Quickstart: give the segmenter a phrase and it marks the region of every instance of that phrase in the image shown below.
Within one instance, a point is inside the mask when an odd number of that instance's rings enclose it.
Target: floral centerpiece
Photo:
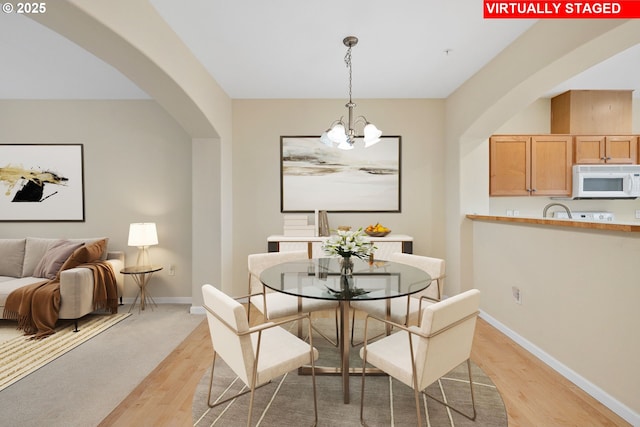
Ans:
[[[340,290],[327,289],[339,299],[350,299],[368,292],[354,287],[352,278],[353,264],[351,257],[357,257],[361,259],[369,257],[377,249],[366,236],[361,227],[357,231],[338,230],[336,235],[332,235],[323,243],[322,248],[327,255],[338,255],[342,257],[340,265],[341,274],[340,285]]]
[[[345,258],[349,258],[353,256],[363,259],[369,256],[377,249],[365,235],[362,228],[355,231],[348,231],[338,230],[336,234],[331,236],[323,243],[322,248],[327,255],[339,255]]]

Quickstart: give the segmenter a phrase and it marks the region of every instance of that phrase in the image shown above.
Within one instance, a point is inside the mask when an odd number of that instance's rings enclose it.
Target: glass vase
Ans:
[[[353,273],[353,269],[354,265],[350,255],[348,256],[343,256],[341,260],[340,261],[340,269],[341,275],[345,276],[346,275],[350,275]]]

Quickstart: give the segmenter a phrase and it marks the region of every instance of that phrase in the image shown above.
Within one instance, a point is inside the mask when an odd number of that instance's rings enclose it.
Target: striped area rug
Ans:
[[[306,426],[313,424],[313,412],[311,378],[293,371],[256,391],[252,425],[261,427]],[[477,414],[476,421],[471,421],[422,395],[421,400],[421,409],[426,426],[470,427],[507,427],[507,414],[498,390],[477,365],[472,364]],[[415,426],[417,422],[413,392],[409,387],[387,376],[372,376],[366,378],[365,417],[368,427],[381,426]],[[318,426],[348,427],[360,425],[360,394],[361,376],[355,375],[350,378],[351,388],[351,404],[344,404],[342,398],[341,379],[337,376],[317,376],[318,410]],[[195,392],[192,407],[193,427],[205,426],[238,427],[246,425],[249,394],[212,409],[206,405],[210,371],[204,375]],[[426,389],[429,393],[458,407],[468,413],[472,411],[465,365],[459,367]],[[234,376],[224,363],[216,364],[216,375],[212,400],[232,395],[243,389],[244,383]]]
[[[22,335],[0,343],[0,391],[23,378],[48,363],[90,339],[129,316],[129,313],[120,313],[116,314],[90,314],[79,320],[78,332],[73,332],[74,328],[73,323],[67,323],[57,328],[55,334],[42,340],[32,340]]]
[[[292,371],[256,391],[252,425],[264,427],[300,426],[313,425],[313,406],[311,377]],[[422,396],[421,409],[426,426],[469,427],[506,427],[508,421],[505,407],[497,388],[480,367],[472,363],[472,368],[477,414],[475,422],[467,419],[429,398]],[[368,426],[416,426],[415,400],[412,389],[388,376],[375,375],[366,377],[365,416]],[[360,426],[361,375],[351,375],[350,380],[350,404],[343,404],[341,376],[317,376],[318,426]],[[193,427],[214,426],[233,427],[246,425],[249,402],[248,394],[212,409],[207,406],[207,397],[210,374],[210,369],[202,378],[195,392],[192,405]],[[428,393],[452,404],[467,413],[472,412],[466,363],[455,369],[427,388]],[[212,400],[223,399],[243,389],[244,383],[235,376],[225,362],[218,358],[216,364]],[[314,334],[314,345],[320,352],[318,366],[338,366],[338,350]],[[362,367],[362,362],[358,355],[359,347],[351,350],[351,367]],[[331,335],[331,323],[313,321]],[[357,334],[362,332],[357,326]]]

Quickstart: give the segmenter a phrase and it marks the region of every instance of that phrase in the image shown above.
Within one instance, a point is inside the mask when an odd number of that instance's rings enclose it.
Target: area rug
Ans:
[[[56,333],[51,336],[41,340],[30,340],[28,336],[21,335],[0,343],[0,391],[11,385],[50,362],[102,332],[129,316],[129,313],[109,314],[89,314],[78,321],[78,332],[73,332],[74,326],[72,322],[63,324],[56,329]]]
[[[301,426],[313,424],[312,377],[292,371],[256,391],[252,420],[252,426]],[[476,421],[471,421],[424,395],[421,402],[424,424],[428,426],[477,427],[507,427],[507,415],[500,393],[492,382],[478,366],[472,363],[472,369],[477,415]],[[413,426],[417,424],[413,390],[389,376],[367,376],[365,384],[365,419],[368,426]],[[350,380],[350,404],[343,404],[341,376],[317,376],[318,426],[353,426],[360,424],[361,375],[351,375]],[[210,374],[210,369],[202,378],[195,392],[192,406],[193,426],[246,426],[249,394],[212,409],[207,406],[207,397]],[[466,413],[472,413],[468,379],[465,362],[426,389],[428,393],[448,402]],[[216,363],[212,401],[224,395],[220,400],[241,390],[244,385],[232,372],[223,360],[218,359]],[[321,354],[318,364],[327,366],[337,360],[337,349],[314,334],[314,345]],[[357,346],[351,350],[351,366],[360,368],[362,364]]]
[[[22,335],[22,332],[16,329],[16,323],[14,320],[10,320],[0,319],[0,345],[6,341]]]

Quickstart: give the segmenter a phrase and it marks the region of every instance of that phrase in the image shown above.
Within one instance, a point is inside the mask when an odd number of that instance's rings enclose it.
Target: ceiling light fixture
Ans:
[[[348,36],[343,39],[343,44],[348,47],[344,60],[349,71],[349,100],[346,106],[348,110],[348,123],[343,122],[343,115],[340,119],[333,122],[330,128],[323,133],[320,138],[321,142],[331,147],[336,146],[341,149],[348,150],[354,148],[355,138],[359,137],[354,128],[354,124],[364,124],[363,133],[364,147],[369,147],[380,141],[380,137],[382,133],[376,126],[371,123],[362,115],[353,120],[353,110],[356,105],[352,100],[352,66],[351,55],[352,47],[358,43],[358,38],[354,36]]]

